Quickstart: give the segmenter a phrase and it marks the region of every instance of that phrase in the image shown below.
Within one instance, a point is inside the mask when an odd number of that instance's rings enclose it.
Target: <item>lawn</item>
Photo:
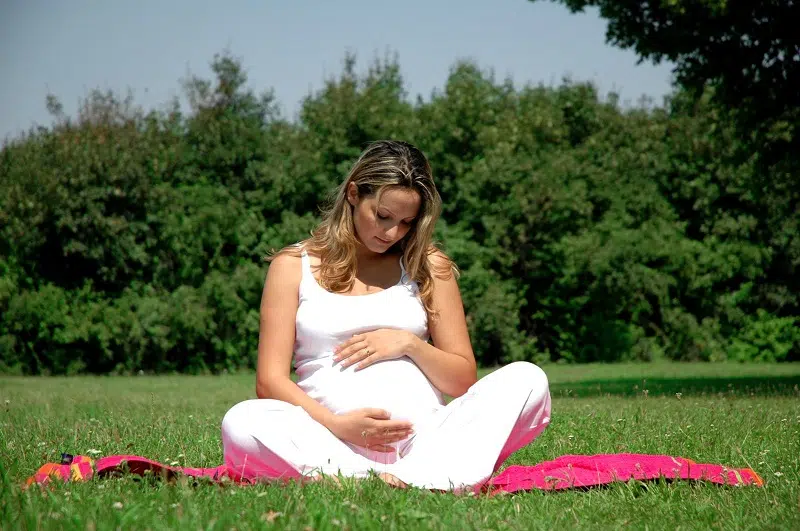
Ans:
[[[219,529],[267,527],[298,529],[395,529],[418,528],[453,529],[535,529],[572,528],[697,529],[716,528],[800,530],[800,365],[735,365],[657,364],[651,365],[546,366],[553,397],[553,422],[537,441],[513,455],[507,464],[533,464],[565,454],[628,452],[669,454],[736,467],[752,467],[767,481],[764,487],[737,488],[679,482],[626,483],[598,489],[555,493],[535,492],[493,497],[456,495],[391,489],[378,480],[346,481],[340,489],[324,484],[237,487],[141,481],[126,477],[21,491],[19,485],[42,463],[59,460],[61,453],[135,454],[191,466],[217,466],[222,460],[218,426],[225,411],[236,402],[254,396],[253,375],[36,378],[0,377],[0,465],[2,496],[0,529],[75,528]]]

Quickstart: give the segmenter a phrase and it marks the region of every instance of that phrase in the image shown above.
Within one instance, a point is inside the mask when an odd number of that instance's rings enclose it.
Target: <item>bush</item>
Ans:
[[[391,60],[376,61],[358,75],[353,57],[347,57],[342,72],[305,99],[297,122],[282,119],[271,93],[253,94],[238,60],[223,54],[212,61],[213,80],[191,78],[183,85],[191,112],[183,114],[178,105],[147,113],[112,93],[92,93],[75,119],[64,117],[54,97],[47,104],[57,115],[52,127],[35,129],[2,145],[0,168],[0,371],[30,374],[92,372],[222,372],[255,367],[260,299],[269,252],[306,237],[318,220],[318,208],[369,141],[393,136],[417,143],[429,156],[446,206],[435,236],[462,271],[460,283],[470,334],[480,365],[495,365],[517,360],[577,362],[656,359],[770,361],[798,360],[800,248],[795,232],[800,216],[789,195],[764,183],[784,181],[788,162],[769,166],[756,148],[748,159],[740,156],[753,146],[737,134],[731,116],[707,97],[695,99],[679,89],[662,107],[622,109],[613,94],[603,99],[592,85],[566,81],[557,87],[515,86],[468,62],[455,64],[442,90],[413,102],[408,99],[398,63]]]

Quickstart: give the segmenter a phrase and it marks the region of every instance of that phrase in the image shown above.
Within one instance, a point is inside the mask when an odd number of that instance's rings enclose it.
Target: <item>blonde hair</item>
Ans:
[[[433,244],[433,234],[436,222],[441,212],[442,202],[433,180],[430,164],[422,152],[411,144],[399,141],[385,140],[371,143],[360,156],[336,192],[327,208],[323,209],[321,222],[311,233],[311,237],[295,245],[285,248],[269,257],[268,262],[283,253],[299,255],[301,248],[320,257],[320,284],[331,292],[345,292],[351,290],[357,273],[356,249],[357,241],[353,220],[353,207],[347,200],[347,190],[351,182],[357,186],[359,198],[378,197],[389,188],[412,189],[419,193],[421,200],[419,212],[404,238],[387,251],[402,253],[406,274],[418,284],[420,299],[429,315],[434,318],[436,314],[432,307],[433,280],[429,255],[437,253],[435,269],[437,277],[445,278],[450,274],[458,275],[457,267]]]

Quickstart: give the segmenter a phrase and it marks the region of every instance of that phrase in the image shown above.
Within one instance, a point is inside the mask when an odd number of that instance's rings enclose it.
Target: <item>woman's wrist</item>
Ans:
[[[417,336],[411,332],[406,332],[407,336],[407,342],[404,351],[412,360],[415,360],[418,355],[420,351],[421,344],[423,341]]]
[[[339,416],[331,411],[325,412],[319,422],[329,430],[329,431],[334,432],[335,427],[338,417]]]

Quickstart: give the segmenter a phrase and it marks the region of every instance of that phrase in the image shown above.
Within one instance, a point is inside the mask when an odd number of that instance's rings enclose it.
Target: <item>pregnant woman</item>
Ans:
[[[225,463],[248,479],[315,478],[330,474],[362,478],[373,472],[391,485],[450,490],[479,489],[514,451],[528,444],[543,431],[550,421],[550,397],[546,375],[538,366],[523,361],[508,365],[478,380],[453,262],[432,244],[432,234],[442,206],[427,159],[417,148],[401,141],[380,141],[369,146],[351,169],[311,237],[272,256],[262,296],[255,398],[232,406],[221,423]],[[290,377],[292,362],[297,376],[296,384]],[[454,397],[447,405],[442,395]]]

